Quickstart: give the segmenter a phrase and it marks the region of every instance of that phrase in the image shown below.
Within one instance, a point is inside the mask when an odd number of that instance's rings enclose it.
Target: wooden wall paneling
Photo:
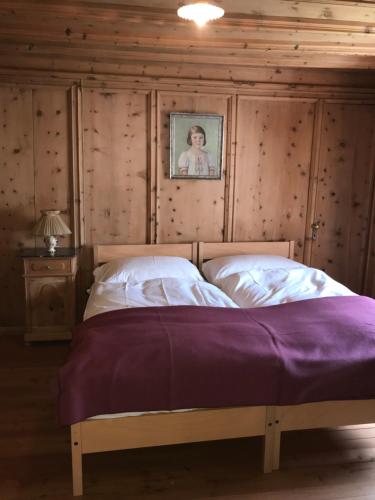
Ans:
[[[156,205],[157,201],[156,198],[157,186],[156,182],[157,176],[157,101],[157,95],[155,89],[150,92],[148,115],[149,121],[149,144],[148,151],[149,155],[148,164],[148,190],[147,194],[148,198],[147,210],[148,218],[148,229],[147,233],[148,237],[148,242],[155,243],[157,239],[156,228],[156,217],[157,209]]]
[[[238,102],[237,120],[235,197],[233,241],[296,240],[295,257],[301,261],[303,257],[304,241],[308,199],[308,192],[315,108],[315,100],[255,98],[240,96]]]
[[[375,299],[375,128],[374,130],[374,136],[372,142],[372,150],[373,148],[372,157],[373,185],[372,190],[372,200],[370,212],[369,234],[368,239],[367,262],[365,273],[364,293],[371,296]]]
[[[22,260],[19,256],[19,249],[34,246],[34,239],[31,233],[35,215],[34,200],[33,141],[32,93],[30,89],[14,86],[0,86],[0,161],[1,171],[0,194],[1,203],[0,216],[0,322],[2,326],[16,327],[24,323],[24,286],[22,276]]]
[[[308,204],[305,231],[305,240],[303,262],[308,265],[310,265],[313,240],[312,239],[312,225],[315,221],[315,211],[317,191],[319,162],[321,142],[321,133],[323,116],[324,102],[320,99],[316,106],[314,125],[312,148],[311,166],[308,195]]]
[[[311,266],[323,269],[330,275],[356,292],[362,293],[369,229],[370,200],[374,173],[372,167],[372,145],[375,123],[375,104],[327,102],[324,108],[320,154],[315,215],[320,222],[318,237],[312,246]]]
[[[80,246],[81,242],[80,233],[81,235],[81,214],[80,191],[80,183],[82,179],[81,170],[81,138],[80,113],[81,111],[78,87],[75,84],[69,91],[69,110],[70,132],[70,158],[71,170],[70,174],[71,212],[70,216],[72,235],[72,246],[76,248]]]
[[[370,200],[369,214],[368,233],[366,255],[366,260],[364,268],[363,293],[372,297],[375,298],[375,125],[373,131],[372,146],[370,156],[370,168],[372,172],[372,186],[370,190]]]
[[[34,88],[33,93],[33,113],[35,188],[35,203],[36,219],[40,218],[40,211],[46,209],[55,209],[63,211],[62,217],[75,235],[71,222],[75,219],[71,216],[71,179],[72,175],[71,154],[71,125],[69,117],[71,110],[71,105],[68,88],[49,87],[47,88]],[[59,237],[59,246],[71,246],[74,237],[70,236]],[[37,237],[37,246],[45,246],[41,238]]]
[[[228,115],[230,111],[230,96],[223,95],[177,92],[161,92],[159,96],[158,137],[159,142],[157,183],[158,187],[157,198],[157,242],[180,242],[205,240],[210,241],[223,241],[225,230],[224,226],[225,218],[225,192],[227,169],[226,161],[227,157],[226,144],[228,121]],[[169,116],[171,112],[204,113],[224,115],[223,165],[222,178],[218,180],[190,179],[169,179],[170,162],[169,129]]]
[[[126,70],[120,72],[108,73],[109,69],[104,73],[90,71],[90,73],[78,73],[55,71],[47,73],[35,70],[17,70],[0,68],[0,83],[6,84],[10,81],[22,85],[55,86],[65,85],[70,86],[78,85],[80,80],[83,85],[91,88],[134,89],[148,91],[183,91],[191,93],[195,93],[199,87],[200,92],[207,93],[231,95],[240,93],[241,95],[258,96],[306,98],[323,98],[347,100],[370,100],[375,98],[375,69],[366,73],[359,71],[332,71],[326,70],[314,71],[310,69],[258,68],[247,68],[240,72],[236,66],[228,66],[223,73],[223,68],[215,66],[201,70],[199,66],[190,67],[190,71],[179,65],[161,66],[151,62],[154,73],[148,77],[147,66],[131,66],[131,72]]]
[[[372,186],[370,190],[370,205],[369,214],[368,233],[365,265],[364,270],[363,293],[375,298],[375,127],[373,128],[372,149],[370,156],[370,168],[372,172]]]
[[[85,225],[84,202],[84,168],[83,163],[84,155],[83,146],[84,142],[83,119],[83,104],[82,87],[80,84],[77,88],[77,156],[78,178],[78,194],[77,192],[79,207],[79,245],[82,247],[85,243]]]
[[[80,282],[81,294],[90,285],[92,268],[92,244],[145,243],[148,239],[148,216],[147,211],[148,189],[149,155],[148,151],[150,143],[149,92],[129,89],[105,89],[83,88],[82,105],[83,149],[83,181],[84,245],[80,253]]]
[[[339,70],[335,71],[324,69],[319,70],[306,68],[290,68],[280,67],[280,63],[273,67],[244,68],[233,65],[223,66],[218,65],[206,66],[177,64],[165,66],[153,60],[143,65],[129,62],[118,65],[106,63],[99,66],[94,62],[75,60],[70,67],[61,67],[63,61],[57,62],[53,72],[38,70],[32,64],[33,59],[26,58],[23,67],[17,69],[0,67],[0,81],[24,83],[53,85],[60,81],[64,81],[72,85],[78,80],[89,81],[91,86],[94,82],[112,87],[117,83],[133,82],[137,80],[137,87],[147,81],[149,88],[161,89],[164,82],[173,80],[177,77],[186,84],[194,79],[199,79],[199,86],[213,85],[217,88],[224,85],[240,89],[264,87],[272,84],[272,88],[292,86],[289,90],[296,89],[301,90],[303,85],[309,85],[304,90],[314,91],[316,96],[325,89],[353,95],[365,92],[369,93],[375,86],[375,70],[359,70],[355,71],[347,70]],[[50,71],[50,67],[45,60],[46,69]]]
[[[75,283],[76,291],[75,318],[77,322],[81,321],[87,299],[86,290],[91,283],[91,272],[85,273],[85,266],[80,264],[87,261],[91,262],[91,251],[85,247],[83,189],[83,138],[82,115],[82,89],[80,85],[74,85],[70,91],[71,109],[71,128],[72,134],[71,139],[72,173],[71,194],[73,211],[72,215],[74,231],[73,236],[73,244],[78,250],[78,259],[79,265],[77,271]]]
[[[225,192],[225,200],[224,237],[224,241],[232,241],[233,221],[234,192],[235,178],[236,141],[237,110],[237,102],[238,96],[234,95],[230,99],[228,114],[227,139],[227,156],[226,158],[227,170]]]
[[[131,90],[135,88],[139,91],[149,92],[153,90],[166,93],[184,92],[188,94],[196,94],[199,90],[199,94],[232,96],[237,94],[252,97],[258,97],[308,99],[316,100],[317,98],[363,101],[367,102],[375,97],[375,90],[364,88],[350,88],[342,86],[327,86],[323,84],[323,78],[320,84],[314,85],[303,85],[284,83],[241,81],[214,80],[194,79],[182,79],[177,75],[171,78],[154,78],[125,76],[117,76],[95,75],[92,79],[88,78],[82,83],[91,88],[108,88],[114,90]]]
[[[85,240],[88,244],[123,243],[145,243],[147,239],[147,147],[149,143],[148,136],[148,92],[133,90],[90,89],[85,87],[83,97],[84,163],[84,200],[85,222]]]
[[[160,204],[160,179],[167,171],[167,166],[160,164],[163,153],[162,148],[160,137],[164,134],[165,136],[167,129],[168,125],[165,123],[163,121],[161,109],[162,105],[161,106],[162,97],[161,93],[157,91],[156,94],[156,161],[155,184],[155,243],[160,243],[159,225],[161,205]],[[162,169],[162,175],[158,174],[160,169]]]

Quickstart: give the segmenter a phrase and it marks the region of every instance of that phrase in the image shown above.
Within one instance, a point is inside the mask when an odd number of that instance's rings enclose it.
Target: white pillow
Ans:
[[[111,261],[95,269],[94,272],[95,282],[121,283],[128,282],[139,282],[153,279],[164,278],[177,278],[188,279],[196,281],[204,281],[197,268],[187,259],[179,257],[169,256],[143,256],[139,257],[133,257],[117,259]]]
[[[205,276],[209,282],[216,284],[221,280],[233,274],[254,269],[276,269],[274,268],[290,269],[307,267],[304,265],[284,257],[271,255],[238,255],[234,256],[228,256],[215,258],[204,263],[202,268]]]
[[[244,308],[261,307],[321,297],[346,296],[356,295],[343,285],[335,281],[322,271],[313,268],[305,267],[303,268],[287,269],[283,268],[267,269],[254,269],[233,274],[222,280],[221,279],[220,287],[235,303]]]

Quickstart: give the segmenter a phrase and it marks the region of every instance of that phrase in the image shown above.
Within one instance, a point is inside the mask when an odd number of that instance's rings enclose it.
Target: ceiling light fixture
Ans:
[[[198,27],[202,27],[209,21],[218,19],[224,15],[224,9],[212,4],[204,2],[200,2],[196,3],[193,3],[181,6],[177,11],[178,16],[182,18],[187,20],[194,21]]]

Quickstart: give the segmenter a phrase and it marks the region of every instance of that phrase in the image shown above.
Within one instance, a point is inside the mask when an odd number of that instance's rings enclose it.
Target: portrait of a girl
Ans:
[[[206,134],[204,128],[198,125],[195,125],[189,128],[187,138],[187,144],[191,147],[185,151],[182,152],[178,160],[179,174],[184,176],[188,175],[197,176],[211,176],[215,175],[216,167],[214,159],[212,154],[204,149],[203,149],[206,144]]]
[[[169,174],[171,179],[185,179],[220,180],[222,171],[223,133],[223,116],[214,114],[184,113],[175,112],[170,114],[170,157]]]

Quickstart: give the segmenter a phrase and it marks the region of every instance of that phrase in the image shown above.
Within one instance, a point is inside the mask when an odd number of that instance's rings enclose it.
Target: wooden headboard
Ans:
[[[276,255],[294,259],[294,241],[276,241],[274,242],[237,242],[215,243],[199,242],[198,247],[198,255],[199,269],[201,269],[203,262],[212,258],[232,255],[253,254],[261,254]]]
[[[185,258],[189,260],[194,264],[197,265],[197,242],[192,243],[174,244],[147,244],[125,245],[94,245],[94,265],[95,267],[99,265],[118,258],[141,256],[176,256]]]

